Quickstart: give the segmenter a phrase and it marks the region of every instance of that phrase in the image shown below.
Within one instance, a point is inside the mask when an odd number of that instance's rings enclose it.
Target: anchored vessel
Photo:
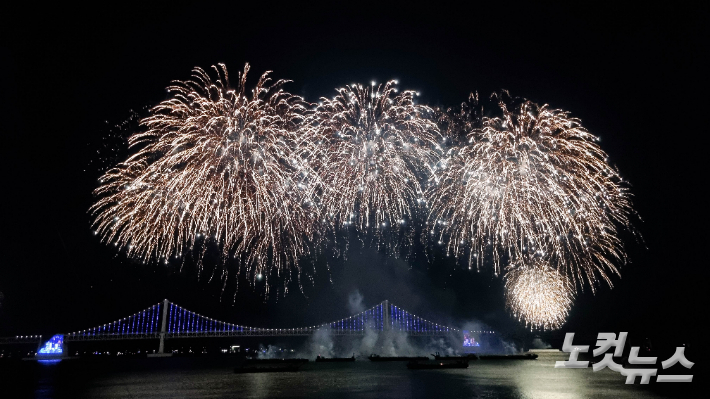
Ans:
[[[245,359],[246,364],[298,364],[307,363],[309,360],[305,358],[284,358],[266,359],[250,358]]]
[[[478,360],[479,357],[475,354],[472,354],[474,353],[457,356],[441,356],[438,351],[436,354],[432,354],[431,356],[432,356],[437,360],[464,360],[468,361],[473,360]]]
[[[368,357],[370,361],[409,361],[428,360],[428,357],[422,356],[381,356],[373,354]]]
[[[355,356],[354,353],[352,357],[338,358],[337,357],[331,358],[322,357],[319,355],[316,357],[315,362],[354,362],[355,360]]]
[[[533,360],[538,358],[537,354],[527,353],[529,354],[507,355],[480,355],[479,358],[483,360]]]

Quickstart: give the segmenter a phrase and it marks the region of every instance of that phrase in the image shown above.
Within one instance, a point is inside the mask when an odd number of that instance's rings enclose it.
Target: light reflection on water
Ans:
[[[40,359],[42,360],[37,360],[40,364],[49,365],[51,365],[59,363],[62,359]]]
[[[209,397],[270,398],[382,398],[501,398],[536,399],[613,397],[622,399],[665,397],[652,385],[625,385],[625,377],[608,370],[593,373],[592,369],[554,369],[555,360],[566,360],[566,354],[559,352],[542,352],[537,360],[484,360],[472,361],[469,369],[429,370],[409,370],[400,362],[386,362],[374,363],[367,360],[341,364],[308,363],[298,373],[233,374],[235,359],[221,358],[108,359],[104,361],[76,360],[41,368],[42,372],[30,396],[39,397],[144,398]]]

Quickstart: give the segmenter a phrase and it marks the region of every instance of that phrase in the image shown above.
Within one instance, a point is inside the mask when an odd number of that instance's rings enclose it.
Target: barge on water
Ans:
[[[381,356],[373,354],[368,357],[369,360],[377,362],[392,361],[424,361],[429,359],[425,356]]]
[[[264,359],[252,358],[248,358],[244,360],[246,364],[254,365],[259,364],[298,364],[307,363],[309,360],[305,358],[284,358]]]
[[[441,356],[438,351],[436,354],[432,354],[431,356],[432,356],[437,360],[466,360],[468,361],[473,360],[477,360],[478,358],[479,357],[475,354],[471,353],[458,356]]]
[[[534,360],[538,358],[537,354],[528,353],[526,354],[504,355],[481,355],[478,357],[482,360]]]
[[[354,362],[355,360],[355,354],[351,357],[339,358],[336,357],[332,358],[320,357],[322,356],[318,355],[315,360],[315,362]]]

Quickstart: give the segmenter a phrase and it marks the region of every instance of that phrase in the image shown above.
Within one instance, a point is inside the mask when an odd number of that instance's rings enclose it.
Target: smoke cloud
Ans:
[[[364,358],[372,354],[377,354],[383,356],[421,356],[439,352],[443,354],[452,355],[461,352],[461,342],[456,341],[457,338],[427,337],[409,337],[406,332],[395,330],[389,330],[383,331],[367,328],[362,336],[334,336],[333,331],[327,328],[321,328],[312,335],[301,349],[296,353],[300,357],[313,358],[318,355],[326,357],[349,357],[353,355],[359,358]],[[356,314],[366,310],[364,298],[359,289],[354,289],[347,296],[346,308],[349,314]]]
[[[356,290],[352,291],[348,296],[348,301],[347,308],[350,314],[355,314],[363,312],[366,309],[363,302],[364,298],[360,291],[356,289]]]

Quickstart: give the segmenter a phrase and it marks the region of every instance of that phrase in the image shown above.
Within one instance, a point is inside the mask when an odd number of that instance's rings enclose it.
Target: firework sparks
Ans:
[[[599,277],[611,285],[608,272],[619,274],[614,262],[626,260],[617,226],[630,227],[629,216],[631,210],[630,195],[617,171],[608,165],[606,155],[597,144],[598,140],[565,111],[551,109],[523,99],[512,98],[505,92],[493,95],[502,116],[480,118],[473,112],[462,112],[463,122],[456,125],[467,129],[468,143],[450,152],[442,168],[428,189],[427,195],[432,201],[428,223],[429,235],[438,240],[448,253],[459,257],[468,254],[469,269],[475,262],[477,269],[485,256],[491,256],[496,273],[500,273],[501,264],[513,263],[525,258],[541,258],[571,280],[574,287],[588,280],[593,290]]]
[[[95,194],[98,198],[90,211],[95,216],[94,227],[103,240],[125,250],[129,256],[151,261],[167,262],[189,253],[198,258],[200,264],[209,243],[218,243],[223,261],[236,256],[252,280],[258,275],[268,276],[267,269],[274,268],[279,272],[298,264],[298,258],[308,250],[304,242],[310,234],[310,181],[314,176],[305,159],[311,152],[299,129],[308,108],[303,100],[282,90],[283,79],[269,86],[268,72],[263,74],[250,94],[245,90],[248,63],[235,86],[231,88],[226,66],[214,67],[217,77],[214,81],[207,72],[199,68],[194,69],[191,80],[175,83],[167,88],[170,97],[150,110],[150,115],[141,121],[144,130],[130,136],[129,145],[136,152],[122,163],[102,176]]]
[[[412,222],[423,199],[420,179],[430,174],[436,166],[437,155],[440,150],[441,137],[437,126],[431,119],[432,109],[424,105],[415,104],[416,93],[412,91],[397,93],[396,80],[382,84],[361,85],[355,84],[337,90],[338,94],[332,99],[323,98],[314,115],[313,125],[320,144],[324,149],[320,155],[317,168],[320,180],[326,184],[321,191],[320,206],[326,226],[331,229],[353,226],[360,232],[373,233],[380,244],[383,236],[398,232],[402,233],[411,240]],[[387,240],[386,246],[397,247],[397,240]]]
[[[517,319],[522,321],[533,329],[559,329],[566,320],[574,298],[573,289],[567,278],[538,258],[531,260],[531,264],[525,264],[518,262],[506,268],[505,281],[505,288],[506,306]]]

